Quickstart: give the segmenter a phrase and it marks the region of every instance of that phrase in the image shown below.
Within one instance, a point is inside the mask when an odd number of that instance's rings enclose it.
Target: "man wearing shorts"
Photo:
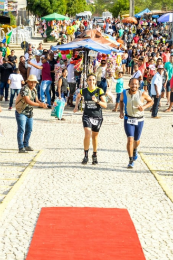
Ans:
[[[140,142],[140,138],[142,131],[144,123],[144,110],[149,107],[153,106],[153,102],[151,98],[146,91],[140,90],[139,89],[140,83],[139,85],[139,80],[134,78],[130,78],[129,85],[130,89],[123,90],[123,91],[120,98],[120,118],[123,119],[124,117],[124,126],[125,132],[127,136],[127,149],[129,157],[129,161],[128,168],[133,168],[134,166],[134,161],[137,160],[138,156],[137,147],[139,146]],[[125,111],[125,117],[124,115],[123,108]]]

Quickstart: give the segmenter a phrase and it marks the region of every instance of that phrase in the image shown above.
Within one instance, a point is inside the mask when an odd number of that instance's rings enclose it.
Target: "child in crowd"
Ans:
[[[14,73],[10,74],[9,78],[7,83],[10,85],[10,91],[11,89],[10,97],[9,110],[12,110],[13,101],[16,93],[18,95],[20,91],[22,84],[25,84],[24,80],[21,74],[20,73],[19,69],[15,68],[17,69],[14,69]]]
[[[113,71],[110,69],[107,73],[108,76],[106,76],[107,84],[106,96],[109,98],[107,99],[111,101],[109,102],[115,103],[115,98],[112,92],[112,87],[114,86],[114,82],[116,82],[114,78],[113,77]]]
[[[124,86],[124,81],[122,77],[123,77],[123,72],[119,72],[118,77],[116,84],[116,88],[115,90],[117,94],[115,108],[111,111],[116,112],[117,112],[117,110],[119,106],[121,93],[123,92]]]

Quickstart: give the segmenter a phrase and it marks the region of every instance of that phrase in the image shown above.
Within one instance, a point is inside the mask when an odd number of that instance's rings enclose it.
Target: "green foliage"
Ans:
[[[102,11],[103,13],[106,9],[113,13],[113,16],[116,17],[119,15],[127,13],[128,15],[130,6],[130,0],[110,0],[108,3],[107,0],[97,0],[96,4],[95,13],[99,14],[97,15],[102,15]],[[135,13],[137,13],[147,8],[148,8],[151,10],[161,10],[164,8],[166,8],[166,10],[172,10],[173,2],[173,0],[168,0],[170,1],[164,0],[136,0],[135,3]]]
[[[67,12],[68,16],[74,16],[78,13],[85,11],[91,11],[91,13],[93,9],[94,11],[94,7],[93,7],[85,2],[87,1],[85,0],[67,0]]]
[[[130,4],[129,0],[118,0],[114,5],[111,9],[110,7],[110,12],[112,13],[114,17],[118,17],[118,15],[120,15],[127,11],[127,13],[129,12]]]
[[[66,1],[64,0],[32,0],[28,0],[28,4],[27,9],[32,12],[32,13],[41,17],[55,12],[60,14],[65,15],[66,13]]]
[[[16,25],[16,17],[11,13],[13,12],[9,12],[9,14],[8,14],[10,18],[10,25]]]

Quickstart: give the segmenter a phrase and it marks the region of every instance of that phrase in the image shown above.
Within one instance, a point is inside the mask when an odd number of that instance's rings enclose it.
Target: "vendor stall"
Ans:
[[[58,37],[59,39],[59,26],[63,25],[62,24],[62,21],[66,21],[70,19],[69,17],[65,16],[55,13],[48,15],[41,18],[42,22],[41,21],[42,29],[41,27],[40,32],[46,40],[47,41],[55,41]]]

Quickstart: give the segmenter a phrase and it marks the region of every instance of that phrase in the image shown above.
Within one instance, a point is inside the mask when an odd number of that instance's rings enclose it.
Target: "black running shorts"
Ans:
[[[100,129],[103,121],[103,118],[93,118],[86,115],[83,115],[82,119],[83,123],[83,127],[92,128],[90,129],[94,132],[99,132]]]

